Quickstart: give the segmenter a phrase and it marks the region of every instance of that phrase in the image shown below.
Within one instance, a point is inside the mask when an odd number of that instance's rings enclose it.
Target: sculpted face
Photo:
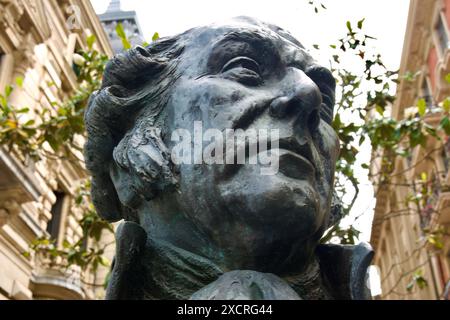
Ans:
[[[112,59],[106,69],[101,90],[93,94],[85,116],[88,135],[85,151],[86,165],[93,175],[92,198],[99,214],[109,221],[130,220],[139,223],[150,238],[165,241],[177,247],[209,259],[225,270],[247,269],[282,274],[299,271],[307,265],[319,240],[329,223],[335,164],[339,149],[338,138],[330,125],[333,114],[335,81],[329,71],[316,63],[297,40],[281,29],[249,18],[238,18],[224,24],[192,29],[178,36],[157,41],[145,48],[138,47]],[[262,174],[262,164],[251,164],[251,157],[243,164],[173,164],[169,155],[178,142],[171,140],[173,132],[183,129],[195,137],[195,124],[200,122],[203,130],[216,129],[219,134],[231,129],[278,132],[278,138],[270,147],[274,155],[279,155],[273,174]],[[230,151],[226,148],[224,158],[230,158]]]
[[[318,243],[325,230],[339,222],[343,210],[333,191],[335,166],[339,151],[339,140],[331,125],[333,114],[335,83],[330,71],[318,65],[297,40],[280,28],[247,17],[240,17],[223,24],[191,29],[182,34],[160,39],[144,47],[138,46],[114,57],[106,65],[101,88],[92,94],[85,115],[87,134],[85,149],[86,166],[92,175],[91,196],[98,214],[110,222],[125,220],[116,231],[116,254],[107,291],[107,299],[369,299],[366,275],[373,253],[368,245],[344,246]],[[230,133],[250,138],[243,142],[230,139]],[[264,140],[269,135],[269,146]]]
[[[218,129],[224,132],[228,129],[277,129],[279,133],[279,172],[273,175],[261,175],[261,165],[181,164],[178,169],[179,189],[173,200],[188,219],[192,221],[196,228],[212,242],[227,267],[234,268],[286,272],[305,264],[311,255],[328,222],[332,194],[335,165],[338,153],[338,139],[330,124],[333,112],[335,82],[330,72],[317,64],[295,39],[278,28],[247,19],[238,19],[224,25],[195,29],[187,35],[186,45],[178,66],[180,77],[172,87],[166,110],[167,114],[164,141],[169,150],[176,144],[170,140],[170,132],[180,128],[188,129],[194,136],[194,121],[201,121],[204,131],[210,128]]]

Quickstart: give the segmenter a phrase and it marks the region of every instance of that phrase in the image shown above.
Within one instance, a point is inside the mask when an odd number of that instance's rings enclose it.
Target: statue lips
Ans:
[[[279,172],[288,177],[299,180],[313,180],[315,177],[315,168],[309,160],[301,155],[285,149],[279,149]]]
[[[310,143],[301,144],[293,137],[286,138],[281,138],[277,141],[279,147],[275,149],[269,148],[269,150],[277,150],[279,157],[279,171],[285,176],[293,179],[314,181],[318,173],[314,164],[314,160],[312,148]],[[224,165],[223,172],[224,176],[228,179],[235,175],[245,164],[237,164],[235,153],[235,164]],[[249,151],[249,145],[247,142],[244,147]],[[257,156],[262,152],[268,152],[268,150],[259,152],[255,155]],[[248,163],[248,155],[246,152],[246,163]]]
[[[318,173],[314,164],[315,163],[311,144],[307,142],[302,144],[298,142],[298,140],[293,137],[282,139],[279,140],[279,171],[284,175],[291,178],[302,180],[314,180],[317,173]]]

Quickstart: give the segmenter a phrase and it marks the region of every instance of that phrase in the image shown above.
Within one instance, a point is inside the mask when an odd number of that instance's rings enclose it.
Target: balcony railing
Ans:
[[[66,267],[67,264],[62,257],[51,257],[48,252],[38,252],[36,256],[36,261],[37,267],[33,273],[32,282],[34,295],[39,299],[60,299],[64,300],[68,299],[73,300],[84,299],[85,295],[82,284],[81,278],[82,276],[80,267],[74,266]]]

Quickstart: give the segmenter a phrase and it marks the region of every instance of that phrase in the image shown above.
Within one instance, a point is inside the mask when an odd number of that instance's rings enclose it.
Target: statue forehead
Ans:
[[[299,41],[293,37],[290,33],[279,27],[248,17],[238,17],[227,20],[223,22],[197,28],[187,31],[183,40],[185,48],[185,52],[183,56],[186,66],[197,66],[197,68],[187,68],[192,70],[206,66],[208,58],[212,55],[231,53],[229,45],[232,43],[248,43],[260,48],[266,48],[267,50],[280,55],[284,62],[288,64],[292,62],[303,64],[297,66],[302,67],[315,63],[314,60]]]
[[[240,17],[236,17],[204,27],[198,29],[203,29],[202,32],[212,32],[216,31],[218,36],[232,32],[253,33],[258,36],[267,38],[273,40],[281,40],[286,42],[290,42],[296,46],[303,48],[302,44],[287,31],[275,25],[261,21],[251,17],[242,16]]]

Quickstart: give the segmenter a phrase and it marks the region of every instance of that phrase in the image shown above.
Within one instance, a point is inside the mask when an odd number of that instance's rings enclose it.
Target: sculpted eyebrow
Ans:
[[[264,43],[269,46],[271,43],[270,39],[266,36],[257,32],[231,32],[227,34],[217,43],[219,43],[233,41],[238,41],[252,43],[258,43],[256,42]]]
[[[306,73],[316,80],[316,81],[325,83],[327,85],[334,90],[334,89],[336,85],[336,81],[332,74],[330,70],[322,66],[318,65],[314,65],[307,68]]]
[[[210,56],[208,60],[208,68],[217,71],[218,65],[227,61],[230,59],[239,55],[247,55],[261,64],[266,64],[270,62],[270,59],[279,59],[278,53],[272,41],[267,37],[256,32],[230,32],[214,45]]]
[[[329,107],[326,109],[321,108],[321,115],[324,120],[330,123],[332,122],[335,100],[335,92],[336,82],[330,70],[322,66],[314,65],[307,68],[305,72],[318,86],[322,94],[322,101]]]

